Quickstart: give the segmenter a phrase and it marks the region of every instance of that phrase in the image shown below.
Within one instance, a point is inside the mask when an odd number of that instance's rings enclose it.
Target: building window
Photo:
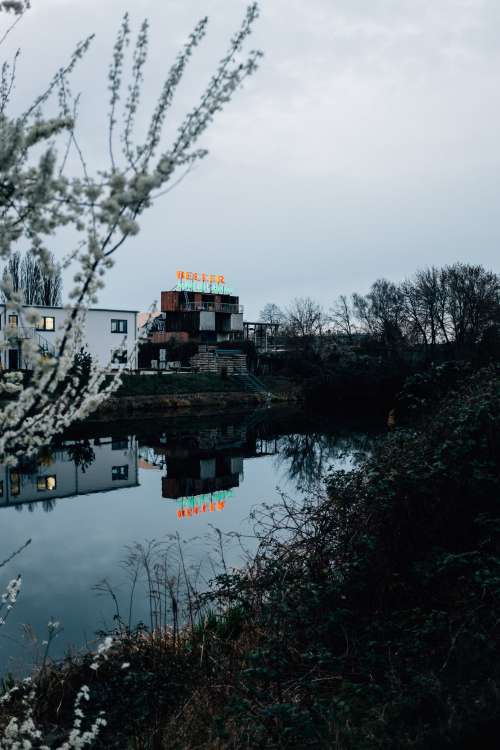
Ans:
[[[56,475],[50,475],[48,476],[39,476],[37,479],[37,491],[54,491],[57,485],[56,480]]]
[[[42,331],[55,331],[55,317],[51,316],[43,316],[38,320],[37,330]]]
[[[113,451],[122,450],[127,450],[128,448],[128,438],[124,438],[122,439],[112,439],[112,444],[111,446]]]
[[[20,494],[20,476],[18,472],[11,472],[10,477],[10,487],[12,496],[16,496]]]
[[[16,314],[9,314],[8,317],[8,324],[10,327],[17,328],[18,326],[18,315]]]
[[[111,319],[111,333],[118,333],[127,334],[127,327],[128,321],[121,319]]]
[[[112,481],[119,480],[128,480],[128,465],[124,465],[122,466],[112,466]]]
[[[128,354],[126,349],[119,349],[115,350],[112,350],[111,355],[111,364],[127,364]]]

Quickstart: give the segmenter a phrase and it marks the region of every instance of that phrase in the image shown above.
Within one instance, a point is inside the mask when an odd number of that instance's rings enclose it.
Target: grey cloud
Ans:
[[[144,218],[140,235],[124,249],[101,297],[105,305],[145,307],[173,282],[177,266],[226,273],[253,318],[266,301],[284,303],[297,294],[314,294],[327,306],[338,293],[365,289],[379,274],[399,279],[422,264],[470,260],[495,265],[500,229],[497,206],[500,56],[500,6],[492,0],[419,0],[262,0],[262,14],[251,43],[266,50],[262,69],[220,116],[205,139],[211,156]],[[17,94],[24,101],[36,93],[84,34],[98,32],[93,48],[75,76],[75,90],[83,90],[81,132],[89,160],[98,165],[105,156],[106,73],[115,31],[125,6],[121,0],[47,0],[37,3],[8,44],[25,48]],[[151,56],[144,97],[150,105],[178,48],[198,18],[207,13],[211,20],[210,32],[185,81],[168,128],[173,132],[180,116],[195,101],[243,12],[246,0],[178,0],[166,3],[150,0],[127,3],[136,26],[145,14],[152,20]]]

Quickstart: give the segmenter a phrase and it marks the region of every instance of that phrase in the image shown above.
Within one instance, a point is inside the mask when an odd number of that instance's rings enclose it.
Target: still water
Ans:
[[[316,419],[297,410],[264,409],[249,413],[210,417],[180,417],[137,423],[87,425],[67,434],[33,461],[10,470],[0,466],[0,562],[30,539],[32,543],[0,570],[0,587],[21,573],[23,590],[5,626],[0,629],[0,671],[24,672],[39,657],[50,617],[60,622],[63,629],[51,648],[53,657],[94,644],[96,630],[113,627],[114,603],[95,586],[106,578],[133,625],[148,620],[149,605],[138,582],[130,611],[130,580],[124,563],[133,544],[156,540],[181,547],[187,563],[202,587],[220,567],[219,538],[223,540],[225,562],[229,567],[243,564],[243,547],[251,553],[254,548],[252,510],[264,503],[277,503],[282,492],[297,498],[318,490],[318,481],[331,467],[348,468],[372,443],[371,432]]]

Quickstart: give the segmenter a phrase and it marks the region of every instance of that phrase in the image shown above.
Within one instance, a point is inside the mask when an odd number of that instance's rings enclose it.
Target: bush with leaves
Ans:
[[[499,644],[500,600],[499,514],[500,480],[500,395],[498,371],[491,367],[459,384],[421,423],[393,432],[357,470],[330,474],[327,497],[301,504],[288,503],[266,519],[267,527],[257,559],[246,573],[221,577],[214,601],[241,612],[242,636],[238,645],[249,644],[239,655],[230,698],[222,711],[220,727],[231,738],[227,746],[278,747],[396,748],[493,747],[500,727],[500,671]]]

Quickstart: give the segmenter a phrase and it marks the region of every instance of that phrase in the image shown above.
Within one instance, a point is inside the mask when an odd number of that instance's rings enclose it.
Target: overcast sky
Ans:
[[[472,260],[498,270],[500,230],[500,3],[496,0],[261,0],[261,14],[249,45],[266,52],[260,70],[235,97],[202,140],[211,153],[182,184],[143,216],[140,235],[124,247],[100,297],[101,306],[146,309],[162,290],[174,286],[176,268],[224,275],[246,307],[246,319],[254,319],[267,301],[284,306],[295,296],[311,295],[328,307],[339,293],[366,292],[372,282],[381,275],[397,281],[423,265]],[[19,102],[36,95],[82,37],[96,31],[96,40],[75,76],[74,89],[82,92],[80,132],[89,159],[98,165],[106,143],[106,74],[116,30],[123,12],[128,9],[135,28],[146,15],[152,23],[151,52],[143,101],[145,123],[164,76],[185,38],[201,15],[209,15],[210,29],[184,82],[170,125],[173,130],[184,112],[195,102],[246,8],[245,0],[56,0],[32,0],[33,7],[12,34],[8,45],[22,47],[16,96]]]

